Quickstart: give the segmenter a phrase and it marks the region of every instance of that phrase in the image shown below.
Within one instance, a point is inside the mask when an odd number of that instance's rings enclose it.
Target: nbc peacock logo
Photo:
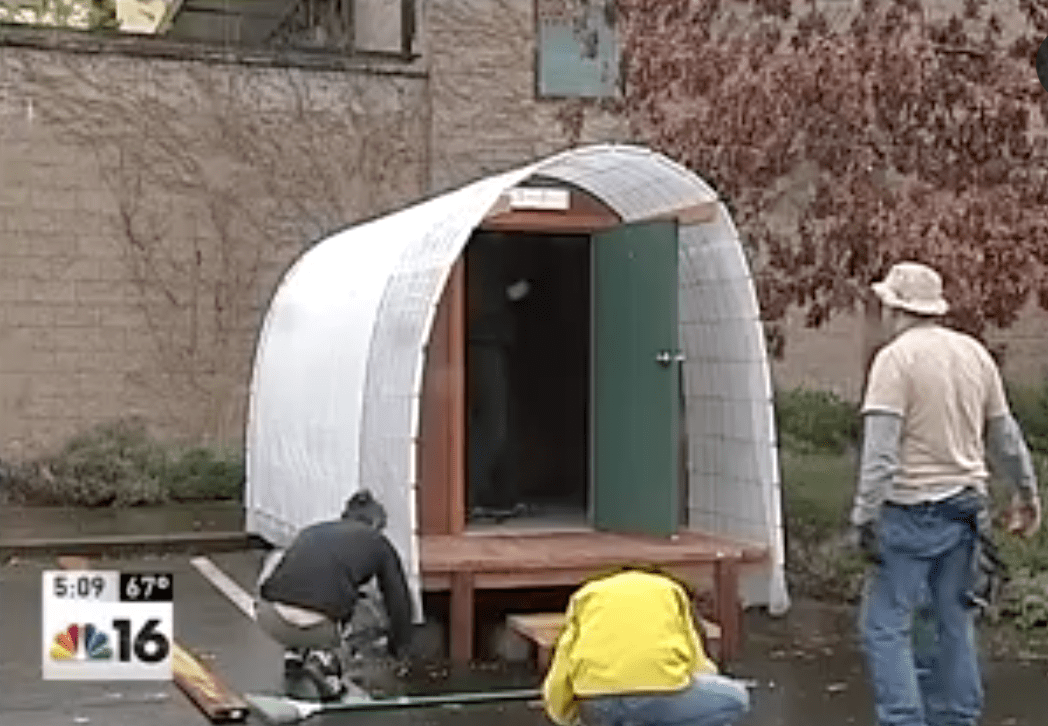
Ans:
[[[68,661],[87,660],[91,661],[112,659],[113,653],[109,640],[109,635],[92,624],[88,623],[82,626],[78,624],[70,624],[62,630],[55,634],[50,649],[49,654],[52,661]]]

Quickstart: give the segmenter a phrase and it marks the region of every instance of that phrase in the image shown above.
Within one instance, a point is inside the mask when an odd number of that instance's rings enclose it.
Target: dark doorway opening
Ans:
[[[588,490],[588,421],[590,322],[590,260],[588,235],[476,231],[466,248],[466,317],[467,515],[471,526],[490,524],[542,527],[587,526]]]

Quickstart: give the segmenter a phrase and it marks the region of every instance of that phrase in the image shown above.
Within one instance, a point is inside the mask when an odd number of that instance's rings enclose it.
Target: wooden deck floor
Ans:
[[[426,591],[451,591],[451,648],[453,660],[464,661],[473,656],[474,595],[475,589],[490,589],[577,585],[589,577],[626,564],[645,564],[658,565],[689,581],[696,582],[704,573],[712,574],[715,617],[723,631],[723,650],[729,657],[735,653],[741,641],[738,594],[739,567],[744,564],[762,562],[768,557],[766,549],[756,545],[697,532],[684,532],[671,539],[583,530],[569,531],[468,532],[460,535],[427,535],[420,539],[420,559],[423,587]]]

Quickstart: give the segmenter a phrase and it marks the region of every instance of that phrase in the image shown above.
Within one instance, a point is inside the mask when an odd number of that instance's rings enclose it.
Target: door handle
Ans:
[[[675,354],[665,350],[658,353],[655,357],[655,361],[664,367],[668,367],[671,362],[682,362],[685,360],[685,356],[683,352],[677,351]]]

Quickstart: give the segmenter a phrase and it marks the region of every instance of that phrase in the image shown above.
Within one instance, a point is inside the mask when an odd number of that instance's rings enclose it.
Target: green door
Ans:
[[[671,220],[630,224],[594,235],[592,246],[592,293],[593,301],[591,431],[591,497],[594,527],[599,530],[666,535],[676,532],[678,524],[678,413],[679,399],[677,243],[677,224]]]

